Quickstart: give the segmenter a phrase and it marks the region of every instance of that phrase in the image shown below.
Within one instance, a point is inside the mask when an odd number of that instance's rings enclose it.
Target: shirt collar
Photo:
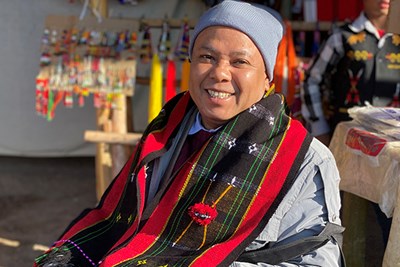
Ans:
[[[215,129],[207,129],[202,125],[201,120],[201,116],[199,112],[198,111],[195,120],[190,129],[188,133],[190,135],[192,135],[200,131],[201,130],[203,130],[207,132],[213,133],[219,130],[220,127],[219,127]]]
[[[380,39],[380,36],[377,29],[375,27],[370,20],[366,17],[364,12],[361,12],[361,13],[357,19],[352,23],[349,25],[350,29],[357,33],[362,31],[365,30],[373,34],[378,38],[376,39]]]

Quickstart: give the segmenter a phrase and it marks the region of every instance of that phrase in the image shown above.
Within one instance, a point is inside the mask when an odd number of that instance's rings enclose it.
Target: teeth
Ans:
[[[227,98],[232,94],[227,93],[212,91],[213,90],[208,90],[209,95],[212,97],[218,98],[221,99]]]

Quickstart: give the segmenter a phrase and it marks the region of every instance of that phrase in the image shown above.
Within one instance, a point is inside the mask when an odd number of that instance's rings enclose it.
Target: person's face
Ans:
[[[371,17],[373,18],[377,17],[384,16],[388,15],[389,10],[390,0],[363,0],[364,8],[365,14],[366,12],[367,17]]]
[[[213,26],[207,28],[200,33],[195,41],[192,52],[190,72],[189,89],[191,96],[198,108],[202,118],[203,125],[208,129],[214,129],[224,124],[230,119],[260,100],[269,87],[269,83],[264,64],[263,58],[256,46],[248,36],[241,32],[231,28],[219,26]]]

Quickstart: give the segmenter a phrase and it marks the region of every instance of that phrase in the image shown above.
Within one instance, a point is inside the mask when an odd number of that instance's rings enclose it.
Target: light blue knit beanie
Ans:
[[[193,46],[196,39],[200,32],[206,28],[212,26],[227,26],[239,30],[244,33],[255,43],[263,57],[266,71],[270,81],[273,79],[273,72],[276,60],[278,46],[282,38],[284,30],[282,20],[278,12],[272,9],[262,5],[240,1],[226,0],[206,11],[200,18],[194,29],[190,39],[189,56],[191,57]]]

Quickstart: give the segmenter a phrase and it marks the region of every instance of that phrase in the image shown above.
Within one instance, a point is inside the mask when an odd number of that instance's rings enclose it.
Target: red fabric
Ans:
[[[167,102],[171,99],[176,95],[176,66],[174,61],[172,60],[168,60],[167,63],[166,85],[165,102]]]
[[[338,9],[337,19],[340,21],[349,20],[353,20],[359,15],[362,10],[363,6],[362,5],[362,1],[358,0],[338,0],[337,5],[338,3],[338,6],[337,11]]]
[[[378,33],[380,37],[384,37],[382,36],[385,35],[386,31],[385,33],[385,30],[383,30],[377,29]]]
[[[337,1],[333,0],[317,0],[317,13],[318,21],[332,21],[335,16],[334,12],[335,8],[335,5],[337,5]]]
[[[353,20],[359,15],[363,8],[362,1],[358,0],[317,0],[317,13],[318,21],[332,21],[337,20],[341,21],[348,20]]]

